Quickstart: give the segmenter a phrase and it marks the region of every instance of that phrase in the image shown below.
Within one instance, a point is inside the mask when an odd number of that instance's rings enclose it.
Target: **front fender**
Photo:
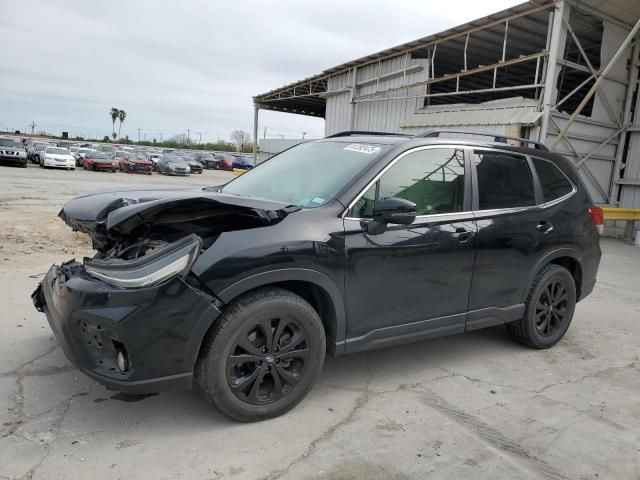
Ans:
[[[346,330],[346,316],[343,296],[339,288],[331,278],[325,274],[315,270],[303,268],[282,268],[254,274],[246,277],[230,285],[217,293],[217,297],[225,303],[229,302],[244,293],[259,287],[286,281],[301,281],[311,283],[322,289],[330,298],[334,307],[336,336],[335,341],[336,356],[344,353]]]

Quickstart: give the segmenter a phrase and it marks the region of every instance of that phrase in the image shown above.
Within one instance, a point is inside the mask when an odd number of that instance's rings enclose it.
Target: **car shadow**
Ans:
[[[509,355],[525,348],[509,340],[501,326],[469,333],[336,357],[328,357],[316,386],[299,406],[282,418],[295,416],[301,419],[317,414],[319,405],[339,403],[347,391],[358,393],[366,387],[383,390],[393,390],[404,384],[424,384],[450,370],[455,370],[458,366],[485,362],[497,355]],[[219,413],[196,389],[140,396],[126,395],[111,391],[87,378],[74,368],[69,366],[51,374],[65,373],[72,376],[85,387],[86,394],[74,395],[64,427],[77,433],[105,430],[117,425],[121,425],[124,420],[146,428],[162,428],[169,432],[175,429],[183,430],[204,431],[214,428],[242,428],[243,424],[228,419]],[[57,365],[64,364],[59,347],[53,354]],[[64,389],[67,382],[53,383],[48,387],[54,389]],[[66,392],[48,392],[54,397],[63,397]],[[27,398],[30,394],[27,388],[24,393]],[[268,422],[276,422],[280,420],[274,419]]]

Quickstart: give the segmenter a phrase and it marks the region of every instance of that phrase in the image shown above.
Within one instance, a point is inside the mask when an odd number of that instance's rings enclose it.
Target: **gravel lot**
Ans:
[[[45,318],[32,307],[29,295],[50,264],[90,253],[90,245],[82,235],[72,233],[56,216],[64,201],[82,191],[128,184],[214,184],[224,182],[230,174],[210,171],[188,178],[84,172],[46,171],[31,166],[27,169],[0,167],[0,276],[2,313],[0,323],[0,478],[41,479],[351,479],[640,479],[640,249],[611,239],[603,239],[603,257],[596,291],[577,307],[574,322],[563,341],[549,351],[533,351],[512,343],[499,328],[328,360],[319,383],[301,405],[285,416],[257,424],[236,424],[219,415],[195,391],[168,393],[135,399],[107,391],[70,366],[51,334]]]

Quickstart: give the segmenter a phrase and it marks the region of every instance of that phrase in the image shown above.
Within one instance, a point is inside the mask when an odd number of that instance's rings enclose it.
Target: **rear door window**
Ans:
[[[536,205],[534,189],[533,177],[526,158],[520,155],[489,151],[475,150],[472,158],[475,165],[477,174],[479,210],[487,210],[531,206]]]
[[[544,199],[546,202],[554,200],[563,196],[573,191],[573,186],[563,172],[554,164],[550,161],[538,158],[531,158],[542,188]]]

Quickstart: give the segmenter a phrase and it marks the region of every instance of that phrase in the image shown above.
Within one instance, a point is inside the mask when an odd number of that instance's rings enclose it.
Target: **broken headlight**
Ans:
[[[99,260],[85,261],[85,269],[89,275],[115,286],[125,288],[134,288],[151,286],[159,283],[175,275],[183,276],[187,274],[201,249],[201,241],[198,236],[193,234],[154,251],[150,254],[131,261],[117,260]]]

